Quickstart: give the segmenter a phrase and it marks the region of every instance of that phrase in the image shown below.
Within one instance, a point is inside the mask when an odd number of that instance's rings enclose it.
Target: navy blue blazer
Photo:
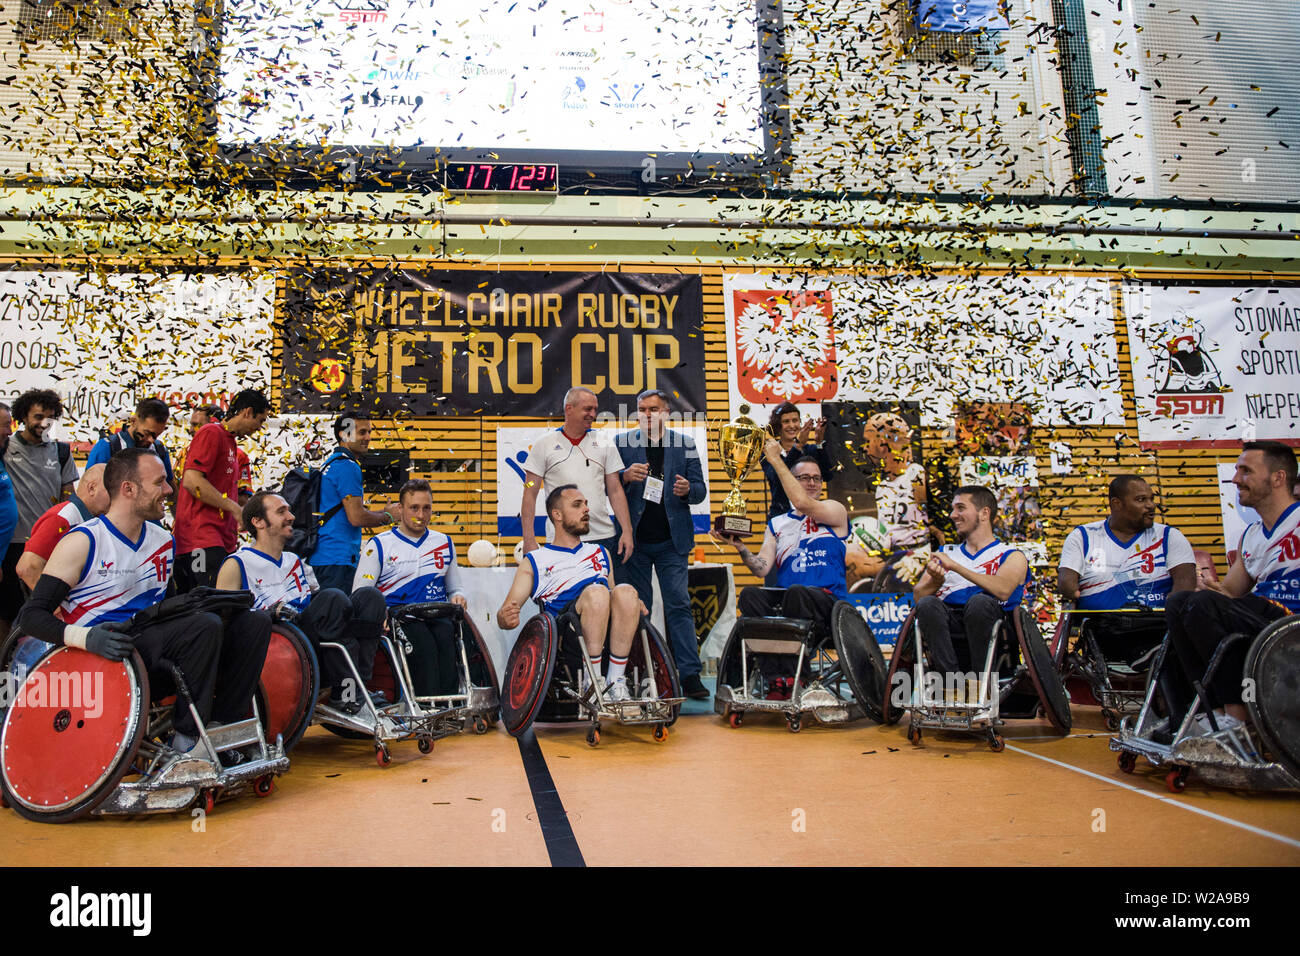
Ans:
[[[694,546],[695,533],[689,506],[704,501],[707,493],[701,462],[693,438],[683,433],[664,429],[664,459],[665,485],[663,502],[674,546],[679,554],[688,554]],[[647,462],[646,441],[641,429],[618,434],[615,438],[615,445],[621,455],[624,466]],[[635,529],[645,508],[644,493],[645,481],[624,485],[631,523]],[[690,491],[684,499],[672,493],[672,487],[675,475],[682,475],[690,482]],[[621,534],[618,519],[613,518],[617,534]]]

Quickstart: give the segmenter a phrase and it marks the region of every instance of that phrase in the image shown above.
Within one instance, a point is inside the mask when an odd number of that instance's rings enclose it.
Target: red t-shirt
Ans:
[[[24,552],[34,553],[48,562],[54,548],[67,531],[85,520],[75,502],[67,501],[56,505],[47,510],[33,525],[32,533],[24,548]]]
[[[251,465],[247,454],[241,449],[237,448],[238,482],[238,488],[242,492],[252,493]]]
[[[174,529],[176,553],[181,554],[204,548],[222,547],[229,553],[236,549],[238,516],[204,504],[195,495],[182,488],[178,495],[176,519]],[[192,440],[184,460],[184,469],[199,471],[217,491],[233,500],[237,500],[239,471],[237,446],[234,438],[220,422],[213,422],[201,427]]]

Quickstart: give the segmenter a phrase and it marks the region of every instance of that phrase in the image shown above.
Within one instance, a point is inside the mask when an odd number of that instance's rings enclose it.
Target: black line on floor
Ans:
[[[551,864],[556,867],[585,867],[585,863],[561,800],[533,730],[529,728],[518,740],[518,745]]]

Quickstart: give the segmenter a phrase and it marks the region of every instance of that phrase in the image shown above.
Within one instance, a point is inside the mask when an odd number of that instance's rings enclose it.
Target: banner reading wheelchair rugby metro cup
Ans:
[[[1125,295],[1140,441],[1144,447],[1231,447],[1250,439],[1273,439],[1300,446],[1300,286],[1252,287],[1247,286],[1134,284],[1126,287]]]
[[[1123,425],[1123,412],[1110,285],[1104,278],[1057,275],[839,276],[728,274],[724,282],[731,414],[738,416],[747,405],[753,418],[765,422],[772,407],[787,400],[815,417],[827,402],[918,401],[925,427],[944,427],[950,420],[956,399],[1022,402],[1035,408],[1035,420],[1044,424]]]
[[[445,270],[353,270],[296,271],[287,278],[283,309],[284,411],[306,413],[332,411],[355,403],[378,414],[560,416],[566,390],[581,385],[597,393],[601,410],[621,419],[635,416],[636,395],[654,387],[671,394],[676,411],[704,410],[705,387],[701,281],[698,275]]]
[[[54,388],[64,400],[65,412],[58,426],[58,438],[87,443],[99,438],[99,428],[123,423],[140,397],[158,396],[178,411],[199,404],[223,404],[244,387],[265,387],[270,378],[271,322],[274,283],[271,277],[222,272],[132,273],[128,272],[0,271],[0,399],[8,401],[29,388]],[[175,449],[180,429],[164,433],[163,441]]]

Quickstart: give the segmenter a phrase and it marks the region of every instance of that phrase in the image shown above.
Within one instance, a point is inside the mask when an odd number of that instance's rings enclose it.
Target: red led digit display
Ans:
[[[456,163],[446,165],[444,173],[444,186],[447,190],[457,192],[498,192],[521,193],[529,192],[556,193],[558,189],[558,166],[553,164],[524,164]]]

